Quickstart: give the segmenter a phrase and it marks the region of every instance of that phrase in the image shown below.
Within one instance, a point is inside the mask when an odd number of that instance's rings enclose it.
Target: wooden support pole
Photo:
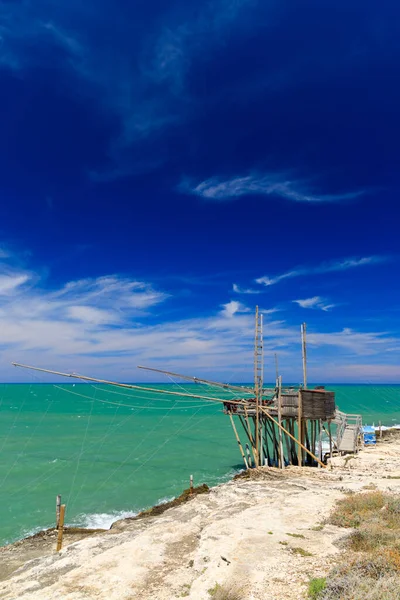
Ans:
[[[246,407],[244,407],[245,417],[247,425],[248,435],[252,448],[253,457],[255,465],[257,466],[258,464],[258,455],[255,446],[255,442],[252,434],[249,417],[247,411]]]
[[[243,428],[252,448],[253,452],[253,459],[254,457],[254,446],[249,424],[240,414],[239,418]],[[246,451],[247,459],[248,464],[251,469],[252,465],[252,461],[253,462],[251,458],[250,451],[248,453],[246,449]],[[248,444],[246,442],[246,448],[247,450],[249,448]]]
[[[291,461],[292,465],[297,464],[297,459],[296,446],[292,438],[289,437],[291,449]],[[287,422],[287,429],[291,434],[294,437],[295,432],[294,427],[294,421],[290,418]]]
[[[308,449],[309,450],[313,451],[312,450],[308,433],[308,421],[306,418],[303,423],[303,431],[304,439],[302,440],[305,445]],[[313,461],[309,461],[309,457],[305,457],[305,462],[312,464],[311,465],[312,467]]]
[[[298,466],[302,466],[302,395],[301,390],[299,390],[298,397]]]
[[[288,463],[291,464],[292,464],[291,445],[292,442],[288,436],[284,435],[285,444],[288,458]],[[285,421],[286,429],[290,428],[289,427],[288,422],[287,420]]]
[[[255,440],[255,444],[253,448],[253,453],[255,464],[255,466],[259,466],[260,463],[259,458],[259,417],[257,419],[257,414],[253,419],[254,429],[254,433],[253,440]],[[258,410],[258,414],[259,416],[259,411]]]
[[[59,527],[60,514],[61,500],[61,495],[57,495],[56,498],[56,529],[60,528]]]
[[[382,425],[380,420],[379,422],[379,436],[381,440],[382,438]]]
[[[307,387],[307,359],[306,338],[306,323],[303,323],[301,326],[302,351],[303,371],[303,388],[306,389]]]
[[[190,494],[194,493],[193,492],[193,476],[191,473],[190,478]]]
[[[263,408],[261,410],[267,415],[270,420],[274,422],[277,426],[281,428],[284,433],[285,433],[291,438],[299,445],[300,445],[305,452],[306,452],[324,468],[326,468],[326,465],[324,464],[301,443],[285,429],[281,426],[279,424],[269,413],[268,411]]]
[[[316,422],[315,420],[311,420],[311,450],[315,455],[316,453]]]
[[[272,463],[270,452],[270,447],[268,437],[269,433],[268,428],[269,421],[266,419],[264,422],[264,437],[265,443],[264,441],[265,449],[265,453],[267,461],[267,465],[270,466]]]
[[[279,454],[279,448],[277,440],[276,431],[274,426],[271,422],[271,427],[273,443],[273,451],[274,449],[273,456],[273,466],[279,466],[278,460]]]
[[[248,443],[246,443],[246,447],[247,461],[250,466],[252,466],[252,462],[251,455]]]
[[[333,454],[333,443],[331,431],[331,422],[329,419],[328,424],[328,430],[330,449],[330,459],[332,462]]]
[[[282,428],[281,430],[282,422],[282,406],[281,383],[281,377],[278,376],[278,423],[281,427],[278,429],[279,441],[279,465],[282,470],[285,466],[284,457],[282,437]]]
[[[246,469],[250,468],[249,467],[239,436],[236,427],[234,423],[234,420],[231,413],[229,413],[230,418],[232,426],[236,439],[238,443],[239,447]]]
[[[322,462],[322,421],[320,418],[318,422],[319,424],[319,431],[318,450],[318,456],[321,462]],[[319,465],[318,466],[319,468]]]
[[[62,547],[62,543],[64,530],[64,523],[66,506],[67,505],[63,504],[60,507],[60,513],[58,529],[56,552],[60,551]]]

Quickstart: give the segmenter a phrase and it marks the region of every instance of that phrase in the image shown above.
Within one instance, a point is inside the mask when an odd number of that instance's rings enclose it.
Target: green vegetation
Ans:
[[[294,554],[297,554],[304,557],[310,557],[314,555],[301,547],[292,547],[291,550]]]
[[[141,512],[136,516],[131,518],[132,520],[136,520],[148,517],[161,515],[170,508],[181,505],[188,501],[192,499],[197,495],[209,492],[209,488],[206,484],[201,485],[193,488],[193,489],[187,488],[179,497],[175,498],[171,501],[160,504],[153,507],[145,510]]]
[[[182,590],[181,597],[187,597],[191,594],[190,593],[191,584],[185,584],[182,586]]]
[[[319,524],[313,527],[312,528],[313,531],[319,531],[323,530],[324,526],[324,524]]]
[[[319,598],[322,591],[325,590],[326,584],[326,578],[315,578],[311,580],[310,580],[308,588],[308,597],[312,600],[316,600]]]
[[[216,583],[214,587],[208,590],[209,594],[213,600],[242,600],[243,596],[241,590],[233,585],[221,585]]]
[[[400,495],[377,491],[353,494],[339,501],[329,520],[333,525],[354,529],[345,540],[345,552],[342,562],[328,575],[324,586],[318,589],[317,579],[311,580],[309,586],[309,597],[318,600],[398,600],[400,596]]]
[[[286,535],[296,538],[306,539],[305,538],[305,536],[301,534],[291,533],[287,533]]]

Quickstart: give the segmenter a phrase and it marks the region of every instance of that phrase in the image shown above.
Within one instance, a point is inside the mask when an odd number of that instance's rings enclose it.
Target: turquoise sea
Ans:
[[[67,506],[66,523],[91,527],[107,527],[116,519],[175,496],[187,487],[192,473],[196,484],[205,483],[212,485],[228,480],[243,464],[227,417],[223,415],[221,405],[184,397],[87,384],[33,384],[0,384],[0,544],[12,541],[34,531],[54,525],[56,495],[60,493]],[[336,392],[336,401],[342,411],[362,414],[364,423],[371,424],[380,420],[387,425],[400,423],[400,385],[333,385],[328,387]],[[228,392],[191,384],[154,386],[165,390],[221,397]]]

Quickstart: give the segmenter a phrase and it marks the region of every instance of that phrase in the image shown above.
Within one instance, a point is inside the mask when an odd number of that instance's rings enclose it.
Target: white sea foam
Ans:
[[[75,519],[73,525],[76,526],[92,529],[109,529],[115,521],[136,516],[141,511],[114,511],[109,513],[104,513],[82,514]],[[171,496],[162,498],[155,503],[156,505],[165,504],[175,499],[175,496]]]
[[[139,513],[131,511],[114,511],[116,512],[104,513],[83,514],[75,519],[74,525],[77,526],[90,529],[109,529],[114,522],[121,519],[132,517],[136,516]]]

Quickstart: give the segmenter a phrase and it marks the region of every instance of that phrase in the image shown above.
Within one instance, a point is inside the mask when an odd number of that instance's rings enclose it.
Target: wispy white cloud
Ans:
[[[342,260],[322,263],[322,264],[312,267],[301,267],[273,276],[263,276],[256,279],[256,283],[266,286],[274,285],[286,279],[304,276],[322,274],[332,272],[338,272],[360,267],[377,265],[386,262],[390,260],[390,257],[377,255],[357,258],[347,258]]]
[[[310,298],[294,300],[293,302],[298,304],[301,307],[307,309],[319,309],[324,311],[328,311],[336,306],[333,304],[327,304],[325,299],[319,296],[315,296]]]
[[[378,355],[393,344],[400,352],[400,339],[390,335],[386,332],[362,332],[349,328],[345,328],[338,332],[320,333],[314,332],[309,332],[307,337],[308,343],[317,347],[333,347],[340,350],[344,350],[357,355]]]
[[[274,196],[297,202],[315,203],[320,202],[336,202],[350,200],[363,195],[364,191],[347,192],[336,194],[319,194],[309,188],[309,184],[305,181],[290,179],[283,173],[269,173],[265,174],[253,174],[231,178],[213,177],[196,184],[188,180],[183,180],[178,188],[180,191],[200,196],[208,200],[221,201],[234,199],[243,196],[255,195],[266,196]]]
[[[233,287],[233,291],[238,294],[257,294],[261,293],[261,291],[256,289],[250,288],[243,288],[238,285],[235,282],[232,287]]]
[[[14,360],[67,371],[71,370],[96,376],[133,380],[138,377],[134,368],[135,364],[147,364],[195,374],[207,374],[224,379],[231,377],[244,381],[251,377],[252,367],[254,324],[253,308],[236,300],[231,300],[216,308],[215,312],[205,315],[194,310],[194,316],[183,318],[168,318],[161,308],[167,300],[172,301],[167,292],[157,289],[150,283],[116,275],[72,281],[55,289],[48,289],[38,273],[14,270],[1,275],[10,279],[0,280],[0,355],[0,377],[9,381],[12,376],[26,379],[27,374],[10,370],[10,362]],[[318,365],[330,365],[333,351],[337,362],[342,356],[344,365],[355,361],[357,356],[367,356],[379,363],[384,354],[392,359],[400,350],[400,338],[388,332],[373,331],[365,332],[346,328],[329,332],[317,330],[309,323],[308,337],[311,356],[318,356]],[[299,328],[289,321],[273,319],[276,308],[260,309],[264,315],[264,334],[266,357],[266,377],[274,378],[273,353],[277,351],[281,357],[283,373],[290,381],[300,378]]]
[[[14,273],[8,273],[4,274],[0,274],[0,295],[12,295],[22,286],[30,279],[29,275],[25,273],[18,274]]]

